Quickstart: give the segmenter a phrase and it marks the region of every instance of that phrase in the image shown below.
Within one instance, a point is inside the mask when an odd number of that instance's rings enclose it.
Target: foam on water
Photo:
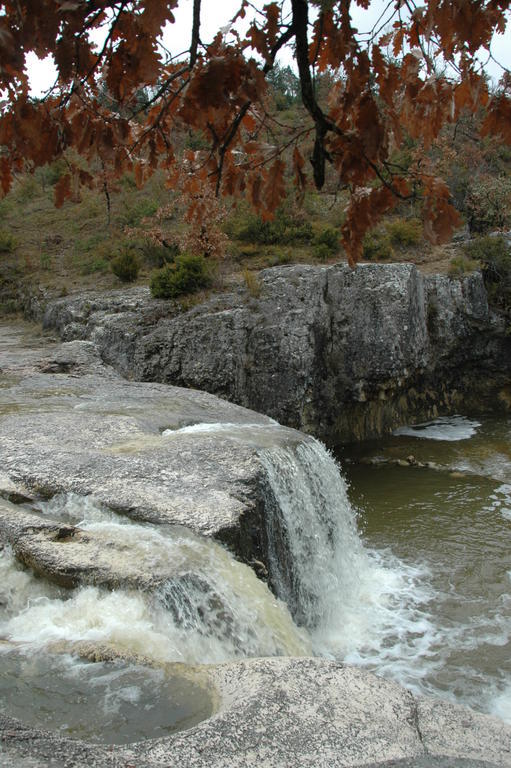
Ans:
[[[505,483],[498,487],[490,497],[490,508],[495,511],[501,514],[504,519],[511,520],[511,484]]]
[[[511,724],[511,681],[505,689],[500,691],[494,695],[490,701],[488,709],[490,713]]]
[[[492,610],[483,616],[478,608],[472,618],[457,620],[448,607],[448,617],[441,618],[437,606],[453,602],[452,592],[441,593],[434,586],[434,575],[426,565],[405,563],[387,550],[377,551],[364,547],[357,532],[355,513],[348,500],[346,485],[335,462],[320,443],[311,439],[296,446],[274,448],[261,454],[269,479],[274,502],[268,530],[272,578],[278,593],[290,606],[296,622],[307,627],[311,635],[315,653],[366,667],[398,681],[416,692],[456,697],[476,708],[492,709],[491,696],[481,687],[481,671],[470,666],[486,646],[502,647],[504,653],[511,636],[511,595],[503,593]],[[501,690],[505,683],[505,677],[488,681],[488,689]],[[460,690],[456,683],[456,676],[467,676]],[[451,659],[453,649],[458,656]]]
[[[364,548],[357,532],[355,515],[347,496],[346,485],[334,460],[317,440],[310,439],[295,447],[273,449],[261,454],[277,504],[269,523],[270,557],[272,577],[278,593],[290,606],[296,620],[308,628],[317,654],[379,669],[411,687],[428,672],[428,649],[437,634],[427,606],[433,595],[429,589],[421,585],[426,572],[424,568],[407,565],[387,552],[368,551]],[[288,552],[287,559],[281,555],[285,548]]]
[[[144,561],[156,565],[169,564],[176,575],[151,595],[121,590],[110,592],[94,587],[81,588],[68,593],[43,590],[39,598],[33,599],[34,578],[20,571],[12,557],[7,552],[0,557],[7,584],[21,583],[25,589],[15,593],[14,586],[6,589],[7,612],[0,624],[0,635],[12,642],[42,647],[58,642],[72,644],[77,642],[106,643],[130,652],[160,660],[192,663],[211,663],[249,656],[302,655],[311,652],[307,636],[295,626],[286,606],[273,595],[248,566],[238,562],[219,544],[199,537],[184,529],[157,528],[132,523],[96,505],[91,498],[86,499],[70,494],[40,507],[87,530],[105,534],[123,544],[131,557],[144,556]]]
[[[454,441],[467,440],[474,436],[481,425],[479,421],[470,420],[463,416],[452,416],[450,417],[440,417],[435,420],[412,426],[406,426],[396,429],[393,434],[396,436],[403,436],[442,441]]]

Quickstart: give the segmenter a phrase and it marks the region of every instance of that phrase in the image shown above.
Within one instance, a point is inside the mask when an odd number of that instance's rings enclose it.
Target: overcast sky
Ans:
[[[240,6],[240,0],[204,0],[201,19],[201,36],[203,41],[210,41],[219,29],[227,25]],[[163,44],[175,54],[185,51],[189,46],[192,14],[192,0],[181,0],[179,7],[175,12],[176,19],[175,23],[166,27]],[[51,57],[41,62],[35,55],[31,54],[27,59],[33,95],[39,96],[53,84],[56,74]],[[388,0],[372,0],[370,7],[366,12],[352,2],[352,17],[354,25],[360,32],[369,31],[378,20],[388,3]],[[511,26],[509,23],[505,35],[495,35],[492,45],[492,51],[494,58],[507,68],[511,68]],[[486,70],[493,79],[499,80],[502,70],[491,60],[486,66]],[[293,64],[292,50],[288,48],[281,53],[279,61],[282,65]],[[257,0],[254,4],[262,7],[265,3]],[[237,27],[242,31],[243,25]]]

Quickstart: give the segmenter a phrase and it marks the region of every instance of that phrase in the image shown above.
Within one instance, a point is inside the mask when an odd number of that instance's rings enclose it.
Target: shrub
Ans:
[[[140,268],[140,263],[133,249],[125,248],[111,261],[111,268],[113,273],[123,282],[133,282],[137,278]]]
[[[471,255],[476,257],[481,261],[483,278],[486,286],[490,303],[499,307],[507,313],[511,313],[511,250],[505,238],[486,236],[474,240],[465,247],[465,251]]]
[[[484,264],[497,264],[507,260],[509,257],[509,249],[505,238],[501,236],[490,236],[488,235],[472,239],[464,247],[464,252],[470,258],[481,262]]]
[[[316,259],[320,261],[326,261],[332,256],[333,252],[331,248],[325,243],[318,243],[313,246],[313,254]]]
[[[211,285],[211,278],[206,260],[201,256],[185,255],[177,257],[175,265],[167,265],[152,275],[150,286],[152,295],[156,298],[175,298],[181,295],[191,293]]]
[[[46,252],[40,254],[40,266],[42,270],[50,270],[52,265],[51,255]]]
[[[510,223],[511,199],[511,178],[505,177],[483,177],[478,179],[469,186],[464,205],[468,225],[471,232],[483,234],[493,229],[503,228]]]
[[[326,253],[325,247],[329,251],[329,255],[332,255],[338,251],[339,245],[339,234],[337,230],[331,227],[327,227],[315,235],[313,243],[315,247],[324,246],[321,252]]]
[[[12,253],[15,249],[17,245],[16,240],[12,234],[4,230],[0,230],[0,253]]]
[[[390,238],[392,246],[405,247],[419,244],[423,238],[422,225],[418,219],[412,218],[409,219],[400,218],[387,222],[385,228]]]
[[[461,255],[451,258],[448,269],[448,273],[450,277],[461,277],[474,271],[479,267],[478,262],[464,255]]]
[[[130,202],[125,202],[125,209],[118,215],[118,220],[121,225],[132,227],[138,226],[143,219],[152,217],[158,210],[160,206],[158,201],[155,199],[147,198],[143,198]]]
[[[173,264],[180,251],[179,247],[176,243],[162,244],[147,240],[140,243],[139,247],[140,253],[145,263],[153,267],[157,267],[161,268],[167,264]]]
[[[375,229],[366,234],[363,241],[363,257],[368,260],[384,260],[392,258],[394,254],[390,236],[386,230],[380,229]]]
[[[266,221],[253,214],[248,214],[237,231],[232,233],[235,238],[244,242],[257,243],[264,245],[273,245],[311,242],[313,235],[311,223],[298,221],[280,208],[275,214],[274,220]]]
[[[246,287],[250,295],[254,298],[259,298],[261,291],[261,285],[257,275],[253,272],[248,269],[244,269],[243,274],[244,279]]]

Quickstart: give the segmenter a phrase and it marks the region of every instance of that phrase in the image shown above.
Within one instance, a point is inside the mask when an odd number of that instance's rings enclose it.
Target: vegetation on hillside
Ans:
[[[403,203],[420,206],[426,236],[433,242],[446,241],[460,221],[442,170],[443,154],[433,151],[446,127],[456,129],[465,118],[485,112],[476,125],[479,142],[494,136],[511,143],[511,81],[507,72],[497,91],[489,88],[477,54],[490,51],[493,33],[505,29],[509,2],[464,3],[462,14],[455,2],[427,2],[418,8],[391,2],[367,35],[356,32],[345,0],[275,0],[258,8],[246,0],[241,0],[237,15],[209,42],[202,39],[201,15],[212,9],[206,0],[193,0],[193,19],[186,53],[167,50],[160,42],[165,25],[172,24],[179,1],[143,0],[85,2],[80,0],[5,3],[0,21],[0,87],[5,98],[0,116],[0,188],[7,194],[20,174],[48,166],[47,183],[53,186],[56,206],[78,199],[84,189],[102,191],[111,223],[114,183],[132,177],[139,188],[156,174],[187,203],[186,217],[195,222],[208,208],[201,201],[207,187],[230,207],[230,198],[244,198],[265,222],[286,203],[291,183],[301,201],[312,186],[321,191],[332,184],[338,196],[341,241],[351,264],[361,256],[365,234]],[[41,57],[52,54],[58,71],[57,81],[42,100],[30,97],[25,55],[34,51]],[[479,218],[478,189],[464,198],[474,215],[468,221],[472,228],[497,225],[503,214],[498,201],[485,221]],[[293,50],[297,72],[276,69],[277,55],[287,45]],[[326,259],[328,242],[316,242],[317,255]],[[138,213],[123,223],[136,228]],[[236,26],[239,19],[246,19],[245,30]]]

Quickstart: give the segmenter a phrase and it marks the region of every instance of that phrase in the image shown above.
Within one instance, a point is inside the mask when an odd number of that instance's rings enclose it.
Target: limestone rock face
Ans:
[[[305,430],[333,444],[383,434],[411,418],[422,419],[465,406],[472,409],[494,403],[498,392],[503,402],[510,398],[505,389],[511,365],[511,339],[505,335],[503,321],[490,312],[481,275],[476,273],[459,280],[440,275],[425,277],[412,265],[359,265],[354,271],[345,265],[327,267],[297,266],[274,268],[260,273],[261,293],[256,300],[243,290],[214,297],[184,313],[176,304],[153,300],[146,287],[58,300],[49,304],[44,317],[45,326],[57,328],[63,339],[91,339],[98,345],[104,360],[126,375],[141,380],[158,381],[205,390],[268,415],[289,426]]]
[[[126,381],[101,361],[90,342],[76,341],[59,345],[24,340],[18,331],[4,327],[0,331],[0,496],[14,502],[72,492],[93,497],[98,503],[137,520],[170,525],[185,525],[196,533],[211,536],[228,543],[243,560],[263,559],[264,541],[262,470],[257,451],[266,440],[300,441],[304,437],[290,429],[280,428],[268,418],[204,393],[156,384]],[[185,429],[196,424],[213,426],[195,431]]]
[[[217,709],[215,714],[192,729],[164,738],[108,749],[23,727],[20,723],[0,714],[0,736],[4,741],[6,766],[50,765],[127,768],[134,765],[146,768],[161,766],[185,766],[189,768],[256,768],[339,768],[343,767],[462,768],[511,767],[511,728],[496,719],[443,702],[415,697],[397,684],[364,671],[321,659],[275,658],[250,660],[199,668],[216,691]]]

